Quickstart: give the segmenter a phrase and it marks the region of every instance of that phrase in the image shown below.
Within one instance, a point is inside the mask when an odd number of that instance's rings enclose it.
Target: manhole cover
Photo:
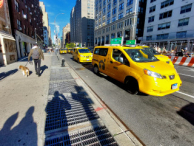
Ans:
[[[92,128],[91,127],[87,129],[81,130],[79,132],[71,133],[67,135],[61,136],[60,137],[48,140],[46,140],[45,145],[48,146],[68,146],[84,146],[88,145],[93,146],[118,146],[118,145],[112,136],[109,132],[107,128],[104,126],[101,126]]]
[[[49,95],[55,95],[53,94],[57,91],[60,93],[66,93],[77,92],[81,92],[82,88],[78,86],[76,82],[73,80],[71,81],[56,81],[50,82],[49,87]]]
[[[76,124],[81,123],[99,118],[99,117],[95,111],[94,110],[92,106],[84,95],[80,94],[73,94],[69,97],[62,94],[57,94],[57,96],[52,98],[53,99],[49,99],[46,109],[46,114],[47,112],[45,131],[47,131],[52,130],[68,126]]]

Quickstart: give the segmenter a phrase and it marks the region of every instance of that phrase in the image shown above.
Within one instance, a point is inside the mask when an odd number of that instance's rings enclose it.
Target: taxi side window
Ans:
[[[96,48],[94,52],[94,54],[103,56],[107,56],[108,50],[107,48]]]
[[[130,66],[129,63],[128,59],[126,57],[121,51],[117,49],[113,49],[112,57],[117,61],[125,65]]]

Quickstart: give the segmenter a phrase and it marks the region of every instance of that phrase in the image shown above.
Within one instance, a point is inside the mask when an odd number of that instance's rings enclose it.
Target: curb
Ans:
[[[180,65],[181,66],[194,67],[194,57],[182,57],[172,56],[168,56],[171,60],[173,64]]]

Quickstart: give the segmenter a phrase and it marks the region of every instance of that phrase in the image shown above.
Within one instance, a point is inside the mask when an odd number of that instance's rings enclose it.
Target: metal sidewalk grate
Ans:
[[[87,146],[85,145],[92,146],[118,146],[118,145],[105,126],[100,126],[98,127],[85,129],[83,130],[78,131],[80,132],[71,133],[67,135],[52,139],[48,140],[46,140],[45,145],[46,146]]]
[[[51,69],[50,80],[51,81],[62,80],[66,80],[73,79],[73,78],[68,70],[69,69]]]
[[[66,93],[77,92],[81,92],[81,86],[80,88],[74,80],[70,81],[56,81],[50,82],[49,87],[49,95],[54,95],[55,91],[58,91],[60,93]]]
[[[83,95],[79,95],[75,94],[71,96],[73,97],[66,97],[62,94],[57,95],[59,96],[54,97],[48,101],[48,103],[46,109],[47,116],[46,119],[45,131],[53,130],[56,129],[64,127],[81,123],[99,118],[99,117],[89,102],[87,98]]]

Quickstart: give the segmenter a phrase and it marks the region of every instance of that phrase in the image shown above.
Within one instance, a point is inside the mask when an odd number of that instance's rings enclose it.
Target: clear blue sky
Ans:
[[[51,35],[53,42],[54,40],[53,41],[54,31],[54,24],[55,16],[60,13],[65,13],[62,15],[58,15],[56,19],[56,23],[59,27],[59,34],[58,34],[61,38],[62,34],[62,30],[64,26],[68,23],[70,23],[70,13],[72,9],[75,5],[76,4],[76,0],[39,0],[43,2],[46,8],[46,12],[48,13],[49,21],[49,25],[51,28]]]

